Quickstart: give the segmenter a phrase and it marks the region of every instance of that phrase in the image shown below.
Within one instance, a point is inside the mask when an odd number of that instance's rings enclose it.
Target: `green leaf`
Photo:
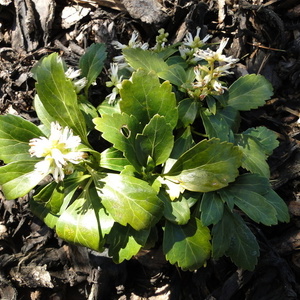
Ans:
[[[213,258],[217,259],[225,254],[230,257],[233,262],[239,267],[248,270],[253,270],[257,262],[257,258],[259,255],[259,247],[256,238],[250,230],[246,225],[242,218],[237,214],[229,212],[228,210],[224,210],[224,214],[222,219],[220,222],[213,226],[212,233],[213,238],[212,241],[212,250]]]
[[[265,225],[273,225],[277,224],[277,213],[275,209],[266,199],[264,195],[268,192],[269,188],[269,184],[266,178],[259,176],[255,174],[246,174],[237,178],[237,180],[224,189],[227,194],[231,194],[234,200],[235,205],[237,206],[253,220],[258,223],[261,223]],[[219,191],[222,198],[222,190]]]
[[[131,80],[124,80],[122,84],[122,89],[119,91],[122,99],[119,103],[121,111],[129,115],[134,115],[137,119],[144,126],[151,120],[153,116],[157,114],[165,117],[166,123],[170,124],[173,129],[176,126],[178,117],[175,94],[172,91],[172,85],[168,82],[164,82],[160,85],[159,79],[154,72],[147,72],[143,70],[139,70],[133,74]]]
[[[256,138],[250,135],[240,134],[236,134],[235,137],[235,142],[238,147],[242,153],[242,167],[251,172],[259,174],[268,178],[270,177],[270,173],[269,166],[266,161],[267,157],[264,150],[259,143]]]
[[[67,241],[87,247],[97,251],[102,251],[105,241],[104,236],[109,233],[114,223],[114,219],[109,215],[101,204],[100,198],[98,196],[95,187],[89,182],[88,182],[79,196],[72,204],[63,211],[56,224],[56,231],[59,237]]]
[[[271,155],[274,149],[278,147],[279,143],[277,139],[277,136],[275,132],[265,127],[261,126],[261,127],[254,128],[250,128],[247,130],[243,132],[243,134],[248,135],[255,138],[259,144],[260,146],[267,155]]]
[[[31,160],[29,161],[18,161],[10,163],[0,168],[0,184],[3,192],[6,198],[10,200],[15,199],[21,197],[25,195],[33,189],[47,174],[42,174],[34,170],[35,165],[39,160]]]
[[[100,166],[103,168],[121,172],[124,168],[125,166],[130,164],[128,160],[124,157],[122,152],[112,147],[110,147],[101,153]]]
[[[109,174],[104,178],[99,177],[97,174],[93,174],[95,184],[97,188],[97,191],[102,203],[107,210],[117,222],[124,226],[128,224],[136,230],[141,230],[149,228],[156,224],[159,220],[163,213],[163,203],[157,196],[155,190],[144,181],[134,177],[120,174]]]
[[[191,132],[191,128],[190,127],[186,127],[179,137],[175,140],[174,146],[170,156],[171,158],[175,159],[179,158],[182,154],[188,150],[193,146],[195,145]]]
[[[179,125],[185,127],[186,127],[194,122],[198,112],[199,107],[199,103],[193,99],[187,98],[188,99],[183,99],[183,100],[179,102],[178,108],[179,120]]]
[[[93,128],[94,130],[94,124],[92,120],[97,117],[99,116],[96,108],[88,101],[84,99],[81,99],[79,103],[79,107],[85,119],[85,122],[88,130],[91,131]]]
[[[204,226],[208,226],[212,224],[217,224],[221,219],[223,215],[224,209],[224,202],[223,202],[221,197],[220,196],[217,192],[207,192],[209,193],[204,193],[202,199],[200,207],[201,213],[201,220]]]
[[[47,131],[47,136],[50,135],[51,127],[51,122],[55,122],[56,121],[54,117],[49,114],[43,105],[37,93],[34,98],[34,108],[39,119]],[[45,132],[44,133],[45,135]]]
[[[29,141],[33,138],[37,138],[43,136],[43,134],[37,126],[30,122],[25,120],[20,117],[12,115],[2,115],[0,118],[0,159],[7,163],[19,161],[24,160],[30,160],[29,148],[30,150]]]
[[[277,215],[276,215],[279,222],[289,222],[290,218],[288,207],[281,197],[273,190],[270,188],[267,194],[264,194],[264,196],[268,203],[269,203],[275,208]]]
[[[164,202],[164,217],[171,222],[172,222],[179,225],[186,225],[190,218],[190,209],[187,201],[184,197],[180,196],[179,198],[174,201],[171,201],[170,197],[165,193],[161,191],[159,194],[160,199]]]
[[[138,253],[142,246],[146,244],[150,231],[150,229],[143,230],[137,231],[128,225],[126,227],[119,224],[115,223],[111,231],[107,237],[107,242],[109,245],[109,256],[112,256],[113,261],[116,263],[120,263],[124,261],[124,260],[128,260]]]
[[[213,114],[209,111],[207,109],[205,110],[201,110],[200,113],[206,133],[210,139],[214,137],[218,138],[222,141],[229,141],[230,139],[230,128],[227,122],[221,114]]]
[[[141,68],[148,72],[151,71],[160,72],[165,70],[169,68],[166,62],[156,53],[150,51],[146,51],[140,48],[126,48],[122,50],[122,52],[127,62],[128,62],[130,66],[136,70]]]
[[[66,78],[62,59],[58,57],[57,53],[53,53],[42,60],[35,70],[35,76],[37,80],[36,88],[39,97],[48,115],[52,116],[62,126],[67,126],[71,128],[75,134],[80,136],[84,143],[88,142],[86,137],[87,133],[84,118],[79,108],[77,100],[77,95],[74,89],[73,84],[70,79]]]
[[[162,71],[158,72],[159,73],[157,75],[161,78],[165,80],[167,80],[171,83],[179,87],[187,81],[187,77],[186,72],[182,66],[178,64],[173,64],[169,66],[168,67],[168,68]]]
[[[87,50],[85,54],[81,57],[79,62],[79,66],[82,72],[80,77],[85,77],[88,81],[87,85],[85,89],[87,90],[90,86],[96,79],[101,72],[105,62],[107,55],[106,48],[105,44],[99,43],[95,43],[90,46]]]
[[[56,215],[60,210],[61,206],[63,202],[64,196],[64,186],[62,181],[58,183],[54,181],[51,182],[44,187],[33,197],[35,201],[39,203],[43,203],[44,206],[50,210],[48,211]]]
[[[273,93],[273,88],[269,81],[261,75],[252,74],[241,77],[232,84],[229,88],[228,93],[229,91],[228,105],[236,109],[236,110],[245,111],[258,108],[260,106],[264,105],[266,100],[270,99]]]
[[[178,225],[171,222],[167,221],[165,226],[163,242],[163,251],[165,254],[168,261],[172,264],[176,264],[184,270],[188,270],[192,271],[197,269],[205,265],[207,259],[209,258],[211,249],[210,238],[210,232],[208,228],[202,225],[201,221],[196,218],[191,218],[189,222],[185,225]]]
[[[216,190],[227,186],[230,182],[234,181],[238,174],[238,169],[240,165],[240,153],[237,147],[230,143],[222,142],[218,139],[213,139],[209,140],[204,140],[200,142],[186,152],[180,157],[178,159],[171,169],[165,176],[168,179],[172,181],[178,182],[187,190],[198,192],[207,192]]]
[[[137,120],[134,116],[130,116],[124,113],[118,114],[108,115],[104,114],[101,118],[97,118],[93,119],[94,124],[96,125],[95,128],[103,133],[103,138],[113,144],[114,148],[118,149],[124,153],[124,155],[137,170],[141,170],[141,166],[138,159],[139,153],[135,146],[137,133],[141,131],[140,125]]]
[[[156,166],[164,163],[169,157],[173,147],[174,141],[173,131],[170,125],[166,123],[165,117],[157,115],[155,115],[145,127],[142,134],[137,135],[136,142],[146,157],[150,156],[153,160]]]

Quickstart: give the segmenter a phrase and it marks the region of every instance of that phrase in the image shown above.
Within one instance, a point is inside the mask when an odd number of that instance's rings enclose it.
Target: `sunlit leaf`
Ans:
[[[260,106],[264,105],[266,100],[270,99],[273,93],[273,88],[269,81],[262,75],[251,74],[239,78],[229,87],[228,94],[228,105],[240,111],[245,111],[257,108]]]
[[[31,122],[27,121],[20,117],[12,115],[2,115],[0,118],[0,159],[7,163],[19,161],[24,160],[30,160],[29,147],[30,149],[29,143],[30,139],[40,137],[44,135],[39,128]]]
[[[124,226],[128,224],[136,230],[141,230],[149,228],[158,222],[163,213],[163,203],[157,196],[155,190],[144,181],[134,177],[120,174],[107,174],[107,176],[103,178],[96,175],[98,174],[93,174],[95,183],[99,197],[101,198],[101,202],[114,219],[117,222]]]
[[[164,176],[168,179],[179,183],[188,190],[198,192],[207,192],[216,190],[225,187],[237,177],[240,164],[240,153],[237,147],[230,143],[222,142],[218,139],[212,139],[210,140],[204,140],[200,142],[183,154],[178,159],[169,172]]]
[[[203,266],[206,262],[210,255],[211,248],[210,239],[210,232],[208,228],[202,225],[201,221],[196,218],[191,218],[189,222],[185,225],[178,225],[168,221],[166,223],[164,232],[163,249],[167,259],[171,264],[176,264],[184,270],[195,270]]]

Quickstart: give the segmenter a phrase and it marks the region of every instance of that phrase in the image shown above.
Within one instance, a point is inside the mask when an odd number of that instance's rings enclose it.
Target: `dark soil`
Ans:
[[[34,93],[34,81],[30,74],[31,67],[44,55],[55,51],[61,54],[69,65],[77,65],[78,60],[87,47],[96,41],[107,44],[109,55],[108,62],[116,53],[110,44],[114,40],[127,43],[133,30],[137,30],[143,40],[153,44],[158,30],[163,27],[169,32],[171,42],[182,40],[188,30],[193,33],[201,26],[203,38],[208,32],[216,43],[223,37],[231,38],[226,53],[240,59],[233,79],[248,73],[260,73],[270,80],[274,88],[274,96],[261,108],[243,114],[243,126],[247,128],[262,125],[274,130],[278,135],[280,145],[269,159],[272,176],[271,181],[274,188],[290,207],[291,223],[269,227],[248,223],[260,243],[261,253],[258,265],[253,272],[237,269],[226,256],[218,261],[209,261],[208,265],[195,272],[183,272],[165,261],[160,248],[142,252],[137,257],[116,266],[105,253],[97,253],[88,249],[68,244],[56,237],[53,231],[31,214],[28,204],[29,196],[7,202],[0,193],[0,298],[4,300],[21,299],[56,299],[74,300],[79,299],[178,299],[267,300],[300,299],[300,103],[300,5],[298,0],[230,0],[226,1],[216,0],[195,1],[183,0],[82,1],[52,0],[0,0],[0,114],[13,113],[33,122],[37,121],[32,104]],[[99,85],[92,88],[90,96],[96,106],[104,99],[105,90],[99,88],[105,77],[105,71],[98,81]],[[68,19],[64,17],[66,6],[77,10],[79,15]]]

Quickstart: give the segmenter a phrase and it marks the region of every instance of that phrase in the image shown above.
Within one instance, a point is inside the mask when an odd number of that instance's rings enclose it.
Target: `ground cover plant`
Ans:
[[[270,170],[266,161],[278,144],[276,134],[265,127],[250,128],[244,131],[240,131],[240,112],[258,108],[272,96],[272,86],[263,76],[253,74],[244,76],[230,84],[231,69],[238,60],[222,54],[227,42],[225,38],[216,44],[210,44],[208,35],[201,41],[199,29],[194,37],[189,33],[182,43],[168,44],[168,34],[160,30],[154,47],[139,42],[136,32],[126,46],[116,41],[115,45],[122,53],[111,63],[110,80],[105,84],[113,90],[97,108],[88,101],[88,90],[101,72],[106,58],[106,48],[104,44],[93,44],[81,58],[77,70],[70,70],[62,59],[55,53],[44,57],[33,69],[37,93],[34,106],[40,122],[38,126],[17,116],[9,115],[0,116],[0,158],[7,164],[0,168],[0,183],[6,199],[15,199],[35,190],[30,202],[31,210],[64,240],[82,245],[98,251],[108,248],[109,254],[117,264],[129,259],[143,248],[150,248],[160,241],[167,260],[185,270],[195,270],[205,265],[210,257],[217,259],[226,254],[239,268],[254,270],[259,254],[259,248],[256,238],[247,225],[247,218],[267,226],[290,221],[286,204],[272,189],[269,183]],[[90,137],[99,132],[102,136],[96,141]]]

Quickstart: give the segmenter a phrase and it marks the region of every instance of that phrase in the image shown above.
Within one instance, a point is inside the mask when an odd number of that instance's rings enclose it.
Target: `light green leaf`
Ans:
[[[43,136],[43,134],[37,126],[30,122],[25,120],[20,117],[12,115],[2,115],[0,118],[0,159],[7,163],[19,161],[24,160],[30,160],[29,147],[29,140],[33,138],[37,138]]]
[[[1,187],[6,199],[10,200],[15,199],[21,197],[25,195],[33,189],[47,174],[42,174],[34,170],[34,167],[38,160],[31,160],[29,161],[18,161],[10,163],[0,168],[0,183]]]
[[[216,190],[227,186],[230,182],[234,181],[238,174],[238,169],[240,165],[240,157],[241,155],[237,147],[230,143],[222,142],[218,139],[213,139],[209,140],[203,140],[186,152],[180,157],[178,159],[171,169],[165,176],[168,179],[172,181],[178,182],[187,190],[198,192],[207,192]]]
[[[64,185],[62,181],[58,183],[54,181],[52,181],[41,189],[33,198],[37,203],[41,203],[46,207],[44,208],[48,208],[50,213],[56,214],[59,212],[64,199]]]
[[[124,226],[128,224],[136,230],[141,230],[149,228],[156,224],[159,220],[163,213],[163,203],[157,196],[155,190],[144,181],[134,177],[120,174],[109,174],[104,178],[99,177],[97,174],[93,174],[95,184],[97,188],[97,191],[102,203],[107,210],[117,222]]]
[[[124,168],[125,166],[130,164],[128,160],[124,157],[122,152],[112,147],[110,147],[101,153],[100,166],[103,168],[121,172]]]
[[[164,202],[164,217],[171,222],[172,222],[179,225],[184,225],[189,221],[190,217],[190,209],[187,201],[184,197],[180,196],[177,200],[171,201],[170,197],[165,193],[161,191],[159,194],[160,199]]]
[[[140,48],[126,48],[122,50],[122,52],[127,62],[128,62],[130,66],[136,70],[141,68],[148,72],[151,71],[160,72],[165,70],[169,68],[167,64],[157,53],[149,51],[146,51]]]
[[[37,93],[34,98],[34,108],[39,119],[43,125],[46,128],[47,134],[48,132],[50,136],[51,125],[51,122],[55,122],[56,121],[54,117],[49,114],[43,105]],[[48,134],[47,135],[48,137]]]
[[[228,100],[228,105],[240,111],[246,111],[257,108],[260,106],[264,105],[266,100],[270,99],[273,93],[273,88],[269,81],[261,75],[252,74],[241,77],[237,80],[230,86],[228,91],[229,95]]]
[[[107,237],[107,242],[109,245],[109,254],[112,258],[115,263],[120,263],[124,261],[124,260],[128,260],[138,253],[141,247],[145,245],[150,232],[150,228],[145,230],[136,231],[131,227],[129,225],[125,227],[117,223],[115,223],[111,231]]]
[[[184,270],[188,270],[192,271],[197,269],[205,265],[207,259],[209,258],[211,249],[210,238],[210,232],[208,228],[202,225],[201,221],[196,218],[191,218],[189,222],[185,225],[178,225],[171,222],[167,221],[165,226],[163,244],[163,251],[165,254],[168,261],[172,264],[176,264]]]
[[[238,147],[242,153],[242,167],[251,172],[259,174],[268,178],[270,177],[270,173],[269,166],[266,161],[267,157],[264,150],[259,143],[256,138],[250,135],[240,134],[236,134],[235,137],[235,142]]]
[[[124,113],[118,114],[108,115],[104,114],[101,118],[97,118],[93,119],[94,124],[96,125],[95,128],[103,133],[103,138],[113,144],[115,148],[123,152],[124,155],[137,170],[141,170],[141,166],[138,159],[139,152],[135,147],[135,140],[137,133],[141,131],[140,125],[134,116],[130,116]]]
[[[255,128],[250,128],[247,130],[243,132],[243,134],[252,136],[252,137],[256,138],[257,141],[261,147],[267,155],[271,155],[274,149],[278,147],[279,143],[277,139],[277,136],[275,132],[263,126]]]
[[[170,125],[166,123],[165,117],[157,115],[155,115],[145,127],[142,133],[137,135],[136,142],[143,153],[146,157],[150,156],[153,160],[156,166],[164,163],[169,157],[173,147],[174,141],[173,131]]]
[[[217,259],[225,254],[230,257],[233,262],[239,267],[248,270],[253,270],[257,262],[257,258],[259,255],[259,247],[256,238],[250,230],[246,225],[243,220],[238,214],[232,213],[227,210],[224,210],[224,214],[222,219],[220,222],[213,226],[212,233],[213,238],[212,243],[212,249],[213,258]]]
[[[73,202],[73,203],[63,211],[56,224],[56,231],[59,237],[69,242],[75,243],[92,249],[98,251],[102,251],[105,241],[104,236],[109,233],[114,223],[114,219],[109,215],[101,204],[101,202],[97,194],[95,187],[90,182],[85,185],[83,192]]]
[[[122,99],[119,103],[121,111],[129,115],[134,115],[137,119],[144,126],[150,121],[153,116],[157,114],[165,117],[166,123],[170,124],[173,129],[176,126],[178,117],[175,94],[172,91],[172,85],[167,81],[160,84],[159,79],[154,72],[147,72],[143,70],[139,70],[133,74],[131,80],[124,80],[122,84],[122,89],[119,91]]]
[[[204,226],[208,226],[212,224],[214,224],[214,225],[220,221],[223,215],[224,207],[224,202],[223,202],[221,197],[220,196],[217,192],[207,192],[209,193],[204,193],[202,199],[200,207],[201,213],[201,220]]]
[[[62,59],[58,57],[57,53],[53,53],[43,59],[35,69],[35,76],[37,80],[36,88],[39,98],[48,114],[52,116],[55,120],[59,122],[61,126],[69,126],[74,132],[74,134],[79,135],[84,142],[87,143],[87,139],[86,137],[87,133],[84,118],[79,108],[77,100],[77,96],[72,83],[70,79],[66,78]]]
[[[99,43],[95,43],[90,46],[87,50],[85,54],[81,57],[79,62],[79,66],[82,72],[80,77],[85,77],[88,81],[87,85],[85,89],[87,90],[90,86],[96,79],[101,72],[105,62],[107,55],[106,48],[105,44]]]

